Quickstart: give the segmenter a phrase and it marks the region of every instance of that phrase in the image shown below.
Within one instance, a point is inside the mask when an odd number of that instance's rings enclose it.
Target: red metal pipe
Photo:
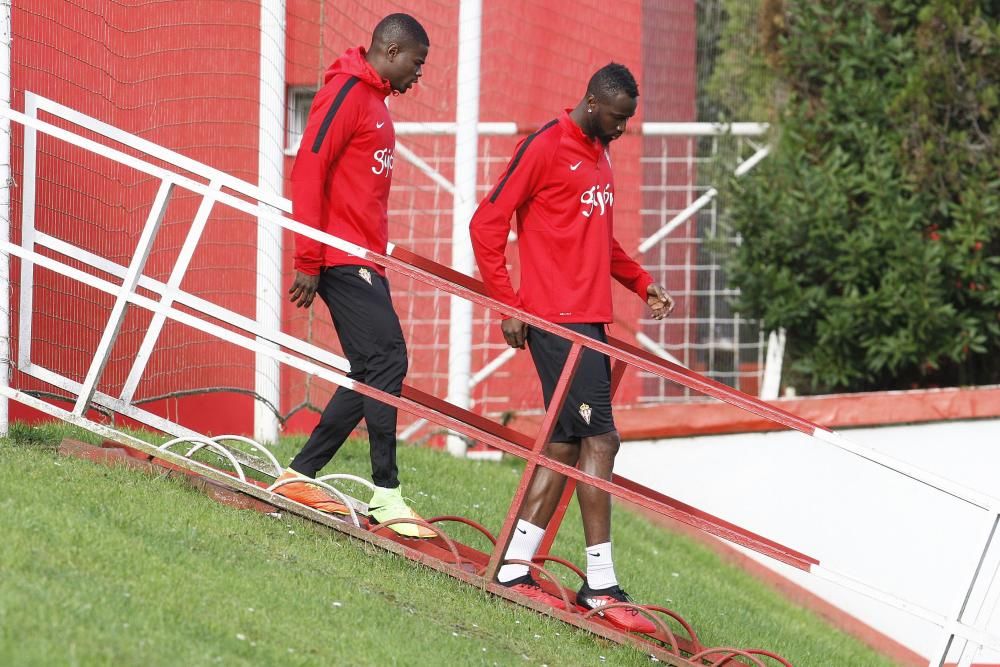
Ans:
[[[458,273],[459,282],[452,282],[457,272],[425,258],[409,263],[399,258],[417,256],[399,245],[392,248],[393,257],[366,250],[364,257],[418,281],[471,301],[489,309],[498,310],[532,325],[583,345],[651,373],[664,377],[680,384],[791,428],[811,435],[819,426],[801,418],[667,360],[662,359],[640,348],[613,337],[606,343],[592,339],[524,311],[502,304],[482,294],[482,284]]]
[[[569,506],[572,501],[576,486],[576,480],[567,478],[565,487],[547,527],[539,548],[539,553],[546,553],[550,552],[556,537]]]
[[[534,476],[538,462],[550,460],[541,456],[541,452],[551,436],[579,363],[583,349],[579,343],[573,343],[570,349],[541,427],[532,445],[532,458],[528,460],[499,535],[484,576],[493,579],[501,565],[515,525],[521,510],[527,491]]]
[[[676,612],[668,608],[655,605],[643,605],[647,610],[656,611],[671,617],[679,623],[689,635],[690,652],[694,653],[703,650],[697,635],[691,625],[682,617]]]

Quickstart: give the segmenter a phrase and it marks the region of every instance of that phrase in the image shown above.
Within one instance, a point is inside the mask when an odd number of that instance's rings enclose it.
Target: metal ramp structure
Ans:
[[[583,576],[574,564],[547,554],[576,484],[590,484],[626,501],[880,601],[941,627],[939,650],[931,664],[940,665],[957,651],[962,665],[969,665],[983,646],[1000,649],[1000,638],[986,630],[1000,596],[995,570],[983,566],[994,559],[1000,501],[854,443],[830,431],[622,341],[597,342],[524,312],[512,311],[519,319],[572,341],[570,354],[538,434],[521,433],[408,385],[399,398],[347,378],[347,360],[179,289],[214,205],[221,204],[253,216],[258,224],[279,226],[379,264],[432,287],[489,308],[502,306],[485,296],[480,282],[393,245],[386,255],[377,254],[289,219],[290,201],[48,100],[27,92],[24,112],[3,108],[0,115],[24,126],[23,206],[19,244],[0,238],[3,252],[20,260],[18,371],[49,384],[72,399],[73,409],[66,410],[16,388],[0,385],[1,395],[103,436],[149,464],[185,472],[416,561],[478,587],[611,640],[631,644],[669,665],[791,665],[788,661],[766,650],[703,646],[692,627],[676,612],[659,606],[632,605],[659,628],[653,635],[625,634],[593,612],[553,610],[514,593],[494,582],[530,481],[539,465],[560,472],[570,482],[544,538],[540,556],[531,564],[552,594],[569,595],[545,566],[553,562]],[[541,455],[549,436],[585,346],[611,358],[614,387],[630,365],[812,437],[817,446],[833,446],[983,511],[982,540],[976,544],[977,564],[953,609],[932,610],[824,566],[816,559],[624,478],[599,479]],[[266,446],[241,436],[208,437],[136,407],[132,399],[165,323],[169,320],[373,398],[524,460],[526,465],[504,521],[496,534],[462,517],[444,516],[427,520],[439,537],[429,540],[408,540],[365,519],[365,505],[342,490],[344,483],[371,486],[366,480],[340,473],[323,476],[312,482],[346,501],[353,513],[342,519],[299,504],[273,492],[282,467]],[[35,191],[39,132],[155,178],[160,182],[130,263],[126,267],[35,228]],[[113,306],[84,380],[79,382],[34,362],[31,355],[33,279],[36,270],[51,271],[113,297]],[[178,188],[200,195],[200,203],[166,283],[143,274],[168,203]],[[146,310],[153,315],[121,392],[116,397],[97,390],[128,309]],[[159,446],[86,417],[91,405],[120,414],[170,436]],[[480,550],[451,539],[442,525],[459,520],[480,532],[490,547]],[[195,457],[202,450],[214,452],[225,465],[219,468]],[[60,120],[60,126],[39,119],[39,110]]]

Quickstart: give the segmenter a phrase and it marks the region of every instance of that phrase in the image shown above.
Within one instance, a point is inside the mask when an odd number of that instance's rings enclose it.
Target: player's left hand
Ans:
[[[661,285],[651,284],[647,288],[647,303],[652,310],[652,314],[653,318],[659,320],[669,316],[675,306],[675,302],[673,298]]]

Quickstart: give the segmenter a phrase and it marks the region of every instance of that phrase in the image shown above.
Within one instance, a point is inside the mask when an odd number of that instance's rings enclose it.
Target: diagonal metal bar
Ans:
[[[989,585],[972,621],[974,626],[981,629],[991,628],[993,619],[1000,597],[1000,583],[997,576],[1000,571],[1000,558],[994,555],[992,559],[995,563],[987,581]],[[983,646],[976,644],[972,646],[967,645],[960,666],[967,660],[969,664],[977,657]],[[994,531],[991,548],[996,551],[997,545],[996,534]]]
[[[718,190],[713,187],[707,191],[684,209],[675,215],[670,221],[665,224],[639,245],[638,252],[641,254],[646,252],[652,248],[675,229],[685,222],[707,205],[718,195]]]
[[[471,389],[475,387],[490,376],[516,355],[517,348],[508,347],[500,354],[484,366],[469,379],[469,388]],[[428,423],[426,419],[417,419],[399,434],[399,439],[404,441],[408,440],[416,433]]]
[[[29,104],[38,110],[43,111],[108,138],[116,142],[203,178],[208,181],[218,181],[221,186],[283,211],[292,212],[292,202],[280,194],[267,190],[164,147],[108,124],[37,94],[25,91],[25,105],[27,110]]]
[[[984,602],[982,599],[974,609],[969,609],[970,600],[980,581],[984,563],[994,543],[1000,521],[1000,515],[993,515],[990,519],[986,537],[981,550],[970,577],[968,587],[961,592],[953,606],[953,610],[946,617],[960,624],[967,611],[973,612],[973,625],[977,621]],[[952,647],[960,637],[951,629],[946,628],[939,640],[932,655],[936,657],[940,664],[944,664]],[[960,648],[963,654],[967,653],[971,656],[974,651],[969,651],[970,647],[966,644]]]
[[[576,481],[572,479],[567,479],[563,492],[558,502],[554,513],[547,527],[538,551],[540,554],[549,553],[571,502],[576,489]],[[616,359],[611,368],[611,380],[610,395],[613,400],[627,369],[627,364]]]
[[[454,184],[445,177],[436,169],[403,144],[396,141],[395,151],[401,156],[412,164],[432,181],[437,184],[448,193],[456,197],[459,197]]]
[[[639,245],[638,250],[640,254],[647,252],[674,230],[711,202],[718,194],[718,190],[712,187],[665,224]],[[738,177],[742,176],[751,170],[769,154],[770,146],[764,146],[735,168],[734,175]]]
[[[117,398],[95,391],[90,404],[100,406],[158,430],[173,436],[204,437],[204,435],[173,422],[159,415],[156,415],[124,402]],[[19,371],[43,381],[74,395],[79,393],[83,385],[73,380],[65,377],[34,362],[26,368],[19,367]],[[272,470],[270,461],[233,449],[233,454],[240,464],[269,475]]]
[[[160,228],[174,186],[172,182],[163,181],[157,193],[116,299],[73,410],[76,415],[83,415],[87,408],[108,361],[125,317],[128,304],[128,295],[134,291],[143,272],[157,234]]]
[[[944,629],[946,637],[958,636],[995,649],[1000,649],[1000,636],[949,618],[949,616],[885,592],[854,578],[821,566],[815,565],[810,572],[817,577],[836,584],[845,589],[854,591],[870,598],[884,603]],[[932,664],[945,664],[943,659],[938,663],[936,657]]]
[[[165,284],[151,277],[140,275],[138,286],[161,296],[169,294],[175,302],[202,312],[218,320],[232,323],[245,330],[252,330],[258,325],[256,321],[223,308],[211,302],[179,289],[170,290]],[[349,362],[344,358],[329,351],[315,346],[293,336],[260,326],[256,331],[258,338],[297,352],[308,355],[320,362],[344,372],[350,372]],[[124,278],[126,271],[125,267],[56,238],[40,232],[36,236],[36,245],[43,246],[119,278]]]
[[[161,296],[161,302],[164,307],[169,307],[174,301],[172,293],[178,289],[185,275],[221,189],[221,182],[214,181],[209,184],[177,258],[166,285],[167,291]],[[124,402],[131,402],[140,381],[152,354],[166,320],[166,315],[157,312],[150,323],[128,376],[123,387],[120,397]]]

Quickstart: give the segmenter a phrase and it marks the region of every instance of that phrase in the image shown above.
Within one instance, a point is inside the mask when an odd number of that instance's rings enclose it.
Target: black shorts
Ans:
[[[611,366],[608,356],[584,347],[577,370],[551,437],[549,441],[578,443],[581,438],[604,434],[616,430],[611,409]],[[569,340],[530,326],[527,337],[528,346],[542,385],[545,406],[548,407],[567,358],[571,344]],[[562,324],[570,330],[602,342],[607,341],[604,324]]]

